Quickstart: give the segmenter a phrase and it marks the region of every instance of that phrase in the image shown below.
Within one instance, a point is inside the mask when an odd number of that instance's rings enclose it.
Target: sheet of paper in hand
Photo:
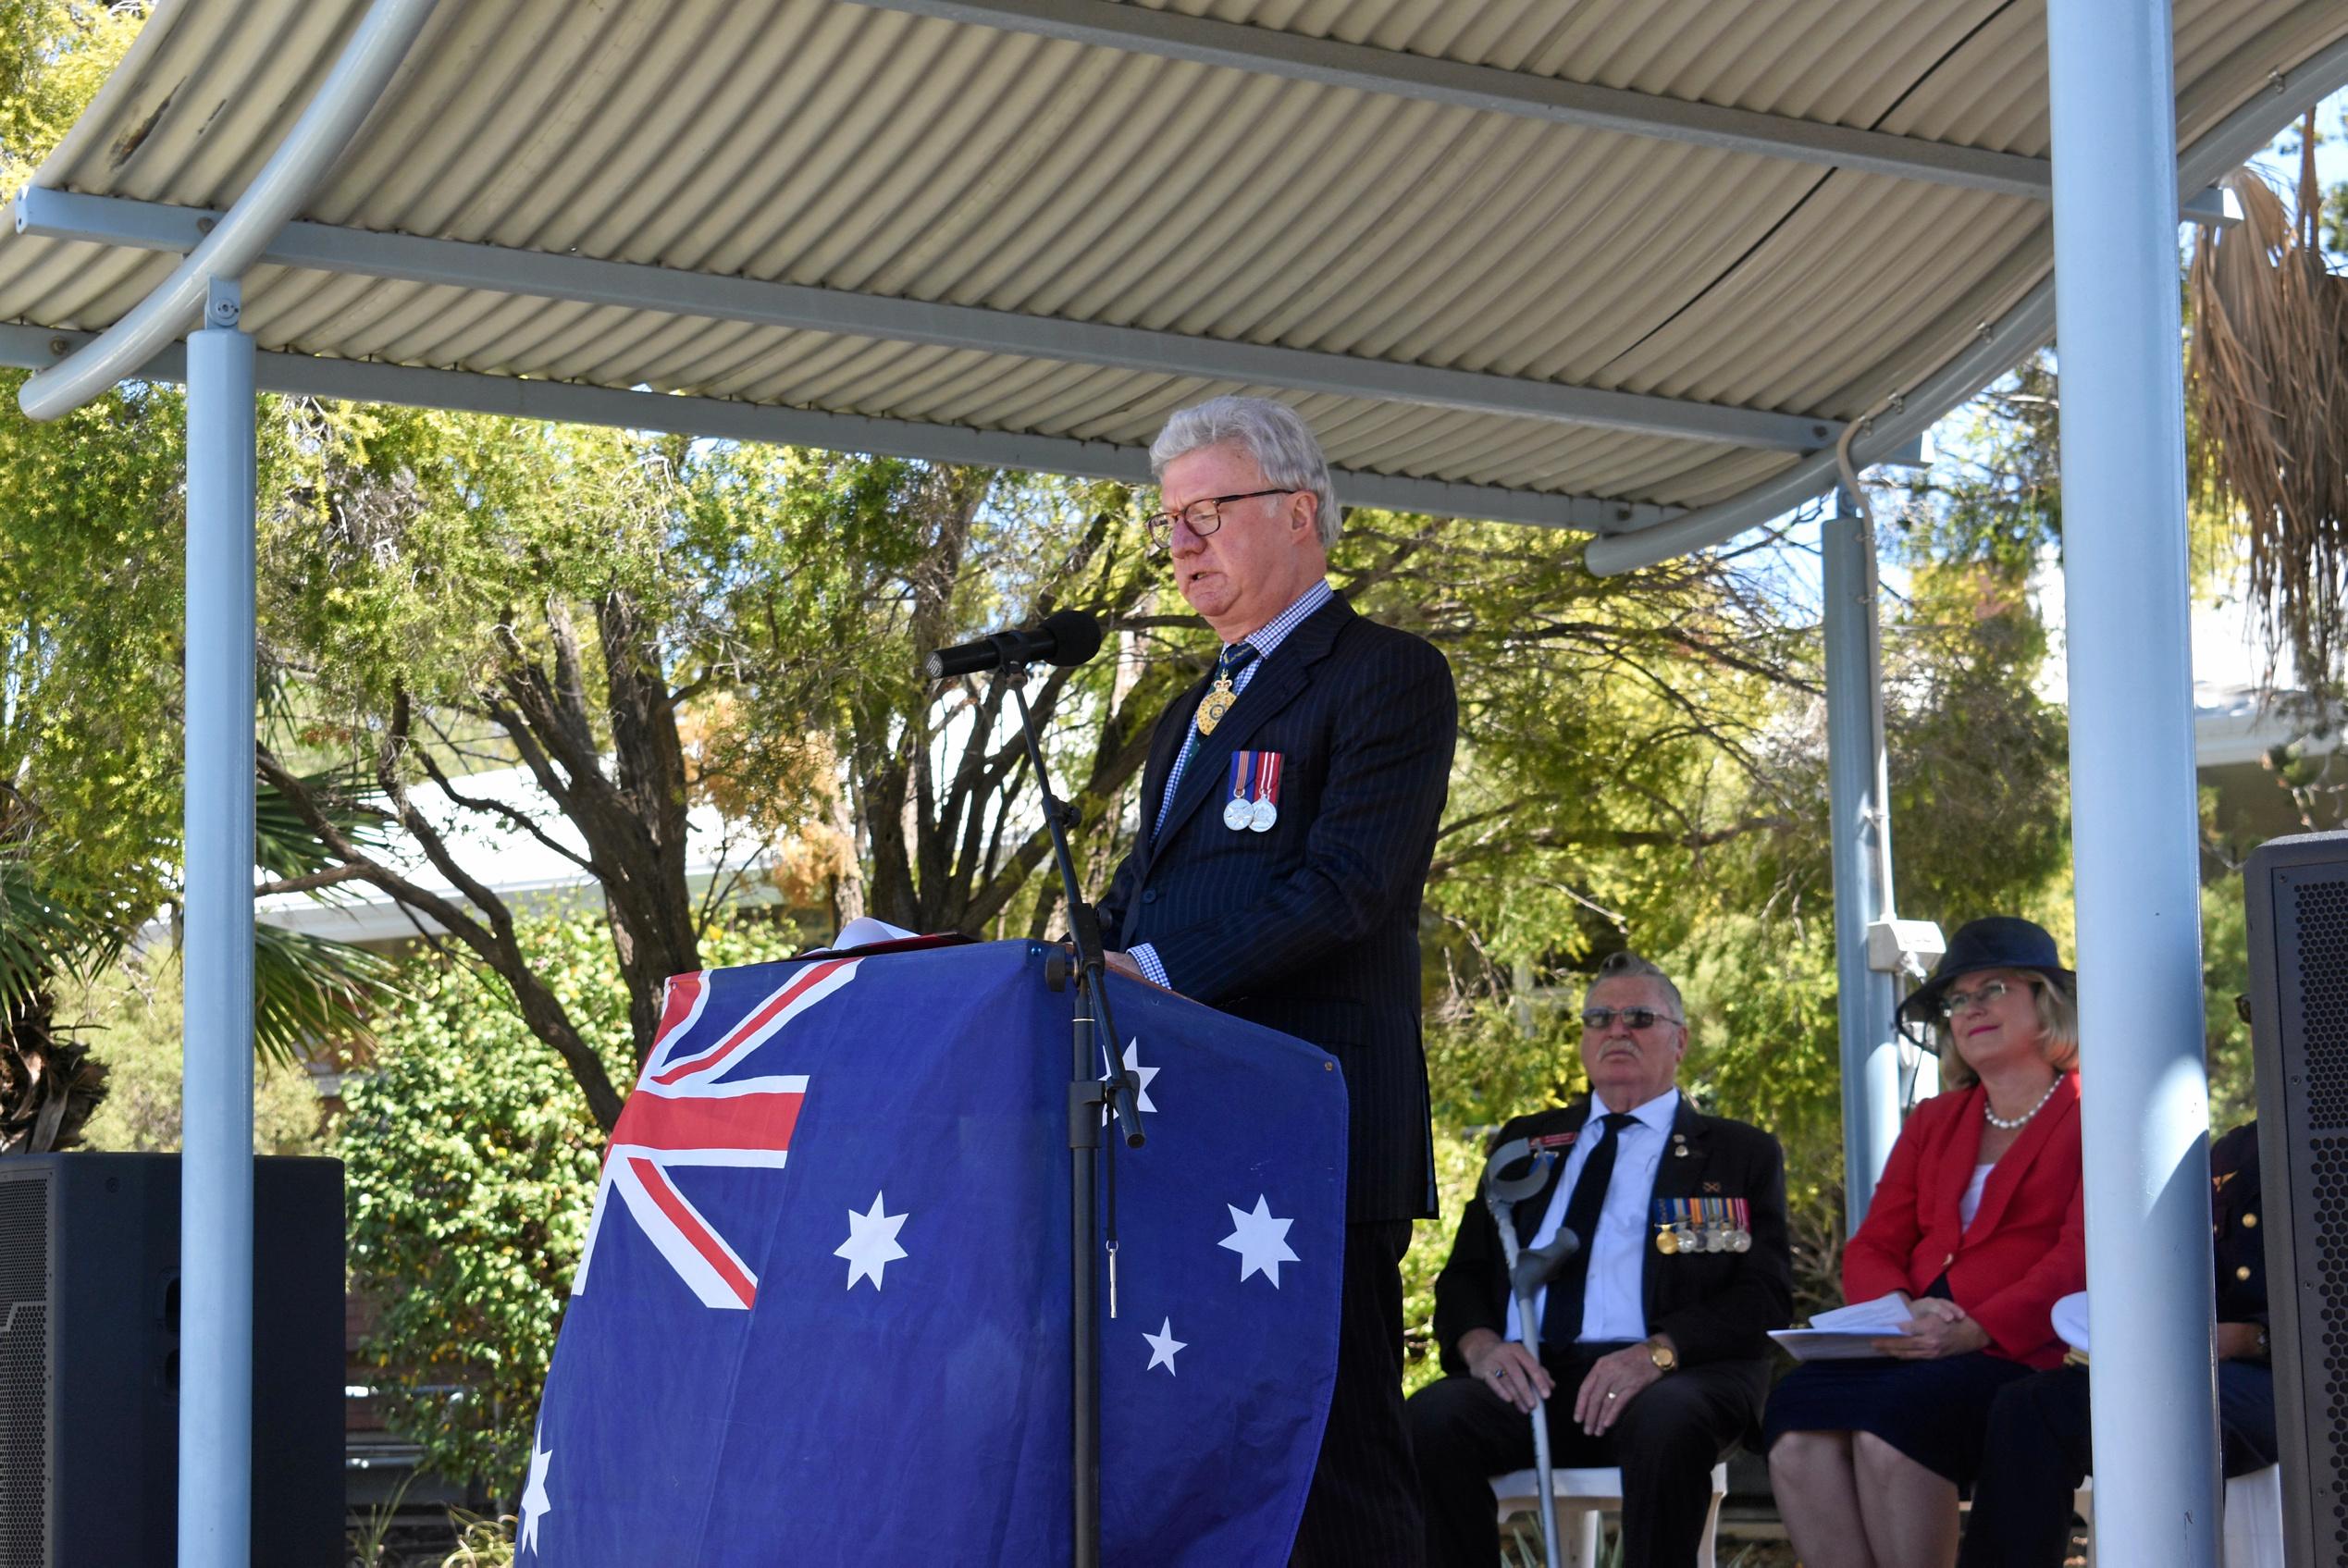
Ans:
[[[1773,1330],[1770,1337],[1798,1361],[1812,1361],[1874,1358],[1882,1353],[1873,1348],[1874,1340],[1901,1334],[1901,1325],[1913,1318],[1912,1303],[1905,1293],[1897,1291],[1870,1302],[1856,1303],[1812,1315],[1809,1328]]]
[[[2051,1308],[2051,1324],[2056,1333],[2070,1350],[2083,1356],[2089,1352],[2088,1292],[2079,1291],[2059,1298]]]

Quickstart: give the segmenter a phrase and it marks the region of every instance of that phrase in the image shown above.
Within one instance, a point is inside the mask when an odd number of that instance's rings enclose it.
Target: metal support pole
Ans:
[[[253,340],[241,329],[238,286],[213,282],[203,327],[188,341],[184,992],[178,1568],[246,1568],[250,1562],[253,1352],[253,901],[255,649],[255,407]]]
[[[1887,767],[1883,728],[1877,582],[1872,532],[1848,495],[1838,490],[1838,505],[1823,531],[1829,793],[1841,1068],[1847,1227],[1854,1230],[1862,1219],[1900,1125],[1899,1055],[1893,1032],[1894,982],[1868,966],[1866,931],[1892,911]]]
[[[2098,1555],[2104,1563],[2201,1565],[2218,1562],[2219,1483],[2214,1392],[2212,1270],[2190,658],[2171,19],[2169,0],[2049,0],[2048,25],[2073,831],[2084,1097],[2082,1105]]]

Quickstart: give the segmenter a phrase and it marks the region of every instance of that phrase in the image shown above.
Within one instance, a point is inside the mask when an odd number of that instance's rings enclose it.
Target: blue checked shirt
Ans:
[[[1239,671],[1233,679],[1233,694],[1242,693],[1259,671],[1298,624],[1330,600],[1334,593],[1325,579],[1315,584],[1265,626],[1242,640],[1256,650],[1256,657]],[[1179,788],[1193,746],[1187,736],[1166,783],[1160,810],[1151,828],[1153,838],[1160,831]],[[1153,945],[1143,943],[1130,949],[1130,955],[1144,974],[1160,985],[1172,985]]]

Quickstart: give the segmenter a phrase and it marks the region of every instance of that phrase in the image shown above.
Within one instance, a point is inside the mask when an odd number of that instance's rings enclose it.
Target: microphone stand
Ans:
[[[1014,698],[1029,759],[1036,776],[1069,912],[1070,936],[1076,950],[1072,1073],[1068,1093],[1068,1137],[1070,1153],[1071,1478],[1072,1557],[1076,1568],[1097,1568],[1100,1559],[1100,1460],[1097,1339],[1092,1249],[1095,1226],[1094,1186],[1105,1112],[1113,1113],[1128,1146],[1138,1149],[1144,1142],[1132,1072],[1121,1070],[1106,982],[1106,959],[1097,913],[1082,897],[1066,833],[1078,814],[1054,795],[1024,688],[1029,669],[1012,634],[998,634],[993,640],[1003,655],[998,680],[1007,685]]]

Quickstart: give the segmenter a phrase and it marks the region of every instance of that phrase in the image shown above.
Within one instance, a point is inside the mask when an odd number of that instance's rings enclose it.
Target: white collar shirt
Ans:
[[[1647,1338],[1642,1290],[1652,1186],[1681,1101],[1680,1093],[1674,1087],[1628,1113],[1636,1119],[1613,1134],[1621,1141],[1593,1239],[1584,1239],[1590,1250],[1580,1341],[1632,1341]],[[1571,1149],[1532,1246],[1547,1245],[1561,1228],[1573,1189],[1598,1140],[1591,1133],[1610,1109],[1594,1091],[1588,1118]],[[1507,1337],[1521,1341],[1524,1336],[1513,1293],[1507,1314]],[[1546,1311],[1546,1288],[1536,1298],[1536,1317]]]

